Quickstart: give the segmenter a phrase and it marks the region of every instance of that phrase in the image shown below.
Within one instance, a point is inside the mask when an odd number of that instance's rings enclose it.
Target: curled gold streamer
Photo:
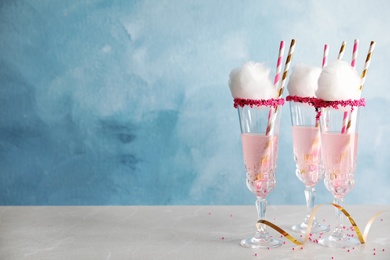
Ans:
[[[347,217],[354,228],[355,233],[356,233],[359,240],[362,245],[363,243],[364,245],[365,241],[356,223],[349,213],[342,207],[334,203],[329,203],[338,209]]]
[[[274,224],[266,220],[262,219],[261,219],[257,222],[256,226],[259,230],[259,225],[262,224],[264,224],[272,228],[288,239],[293,243],[297,245],[303,245],[303,242],[302,242],[298,240],[293,237],[288,233],[281,228]]]
[[[318,205],[312,210],[311,215],[308,221],[308,224],[303,241],[300,241],[292,236],[287,232],[278,226],[266,220],[261,219],[255,224],[258,229],[260,224],[264,224],[272,228],[293,243],[299,246],[306,244],[309,239],[311,230],[315,215],[320,208],[325,205],[332,205],[343,213],[348,219],[353,227],[356,234],[361,244],[365,244],[371,226],[376,218],[383,213],[390,210],[383,210],[377,213],[369,219],[365,227],[363,235],[361,232],[356,223],[350,214],[342,207],[334,203],[327,204],[322,204]]]

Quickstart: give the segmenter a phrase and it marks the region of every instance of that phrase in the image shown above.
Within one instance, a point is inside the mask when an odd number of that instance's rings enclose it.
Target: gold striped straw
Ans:
[[[338,58],[336,59],[340,60],[342,59],[345,51],[345,49],[347,42],[345,41],[343,41],[339,51]]]
[[[295,48],[295,43],[296,43],[295,39],[292,39],[290,45],[283,72],[279,90],[278,91],[278,99],[282,96],[285,85],[286,80],[291,62],[292,58]],[[268,118],[267,128],[266,129],[266,135],[270,135],[268,134],[272,131],[273,123],[276,117],[276,113],[278,109],[278,107],[274,108],[271,108]]]
[[[368,53],[366,59],[365,63],[364,68],[361,75],[361,87],[360,85],[359,90],[362,90],[363,86],[365,82],[367,73],[370,65],[372,55],[376,45],[375,41],[371,41]]]
[[[283,74],[282,76],[281,85],[279,90],[278,97],[279,99],[282,95],[284,90],[286,80],[291,63],[292,58],[294,53],[295,47],[295,43],[296,43],[295,39],[292,39],[291,42],[289,49],[288,55],[286,61]]]

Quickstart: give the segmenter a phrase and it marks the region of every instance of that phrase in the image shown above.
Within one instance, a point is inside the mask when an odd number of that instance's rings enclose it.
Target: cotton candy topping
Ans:
[[[321,73],[321,68],[307,65],[300,63],[293,67],[292,71],[287,88],[290,96],[309,97],[316,97],[315,93],[318,87],[318,79]]]
[[[250,99],[269,99],[278,97],[278,93],[277,89],[273,84],[269,77],[270,70],[262,64],[251,61],[242,65],[242,67],[238,68],[232,70],[229,77],[229,87],[233,98]]]
[[[319,98],[323,100],[329,101],[346,100],[355,100],[360,99],[361,93],[359,89],[361,83],[361,79],[356,70],[352,68],[350,64],[344,61],[337,60],[332,62],[327,66],[324,67],[319,77],[318,84],[318,88],[315,94]]]

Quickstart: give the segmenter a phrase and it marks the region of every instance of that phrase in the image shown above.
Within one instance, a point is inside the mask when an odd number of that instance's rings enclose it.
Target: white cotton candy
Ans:
[[[317,67],[309,66],[301,63],[294,66],[287,87],[290,96],[311,97],[316,97],[315,92],[318,87],[318,79],[321,73],[321,68]]]
[[[233,98],[252,99],[269,99],[278,97],[278,91],[269,78],[270,70],[262,64],[250,61],[246,63],[240,68],[233,69],[230,74],[229,85],[231,93]]]
[[[337,60],[327,65],[329,66],[324,67],[319,78],[318,83],[318,89],[316,92],[317,97],[324,100],[329,101],[344,100],[353,99],[360,99],[361,93],[359,89],[361,83],[361,79],[356,70],[351,67],[348,63],[344,61]]]

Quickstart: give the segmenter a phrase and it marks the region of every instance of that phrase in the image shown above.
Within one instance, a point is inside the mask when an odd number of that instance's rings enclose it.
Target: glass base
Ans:
[[[326,247],[335,248],[345,248],[352,247],[360,245],[360,241],[357,239],[353,237],[344,236],[340,237],[331,235],[331,236],[319,240],[318,243],[319,244]]]
[[[240,242],[241,246],[248,248],[259,249],[263,249],[274,248],[278,247],[282,245],[282,242],[279,240],[271,238],[265,239],[259,239],[255,237],[251,237],[253,238],[244,239]]]
[[[327,232],[330,230],[328,226],[323,225],[314,220],[312,224],[311,230],[310,233],[314,233],[314,234]],[[300,223],[302,224],[295,225],[291,227],[291,230],[297,233],[305,234],[307,230],[308,224],[305,222]]]

